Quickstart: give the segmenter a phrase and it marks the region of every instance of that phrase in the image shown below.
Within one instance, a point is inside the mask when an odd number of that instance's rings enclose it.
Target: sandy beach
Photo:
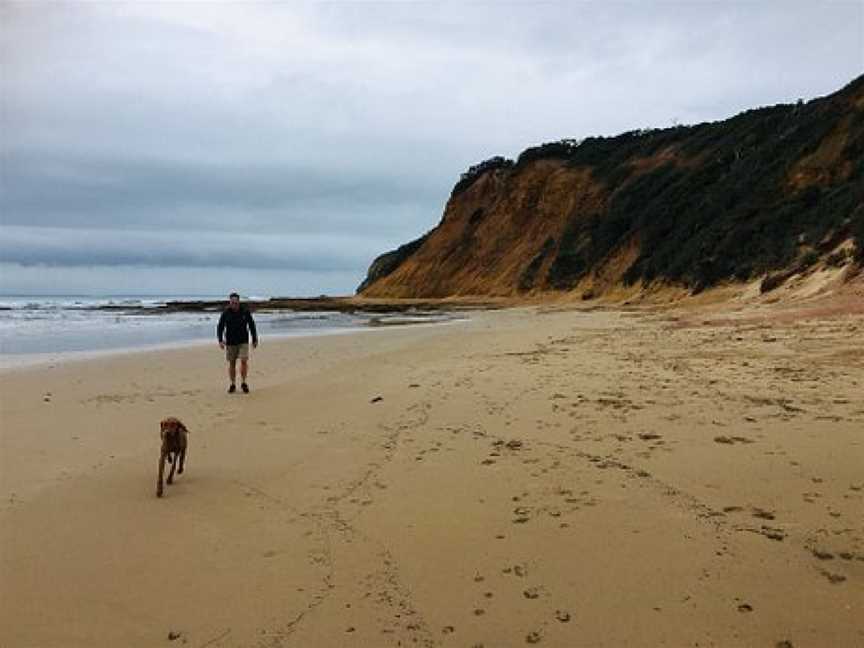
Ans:
[[[0,644],[3,648],[101,646],[277,647],[480,646],[677,646],[854,647],[864,644],[864,315],[776,317],[767,306],[736,312],[581,310],[564,305],[472,313],[469,321],[275,341],[265,339],[253,358],[251,395],[225,394],[224,357],[214,345],[116,356],[0,372]],[[187,469],[159,500],[154,496],[161,417],[180,417],[191,430]]]

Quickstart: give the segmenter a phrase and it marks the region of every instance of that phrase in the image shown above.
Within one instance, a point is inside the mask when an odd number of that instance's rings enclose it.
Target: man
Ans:
[[[241,388],[244,393],[249,393],[247,381],[249,350],[249,334],[251,333],[253,348],[257,348],[258,340],[255,323],[251,314],[245,307],[241,307],[239,294],[235,292],[230,294],[228,307],[222,313],[217,326],[217,337],[220,347],[226,351],[230,384],[228,393],[234,393],[236,389],[236,360],[240,358]],[[226,337],[223,342],[223,331]]]

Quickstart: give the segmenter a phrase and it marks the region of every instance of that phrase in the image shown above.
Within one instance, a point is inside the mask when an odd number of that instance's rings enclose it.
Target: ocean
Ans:
[[[66,355],[168,346],[216,341],[215,331],[219,316],[219,312],[160,312],[156,309],[170,301],[224,300],[224,296],[198,295],[119,295],[87,296],[81,295],[35,296],[0,296],[0,367],[27,364],[28,359],[50,356],[61,359]],[[273,337],[318,335],[359,329],[370,325],[369,315],[332,312],[302,312],[257,310],[254,315],[259,335],[262,339]]]

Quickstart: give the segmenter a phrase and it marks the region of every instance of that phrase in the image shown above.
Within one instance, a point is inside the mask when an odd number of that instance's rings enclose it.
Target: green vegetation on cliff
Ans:
[[[495,294],[533,290],[567,290],[592,277],[631,284],[661,281],[687,286],[695,292],[726,281],[742,281],[770,274],[766,290],[794,270],[809,267],[821,259],[834,267],[854,259],[864,264],[864,75],[832,95],[814,100],[750,110],[722,122],[627,132],[618,136],[560,140],[527,149],[514,161],[498,156],[468,168],[454,187],[441,224],[419,240],[376,259],[361,289],[383,294],[397,289],[400,295]],[[850,238],[856,246],[850,254],[837,248]]]
[[[787,105],[748,111],[727,121],[644,133],[631,133],[604,140],[586,140],[566,158],[569,165],[591,165],[593,175],[611,190],[605,213],[593,220],[573,218],[551,269],[550,281],[558,288],[567,288],[623,243],[634,237],[641,252],[624,277],[628,283],[662,278],[683,283],[697,290],[730,279],[742,280],[795,263],[797,257],[812,250],[828,252],[844,237],[856,236],[858,251],[864,250],[864,110],[851,113],[843,102],[818,100],[807,104]],[[841,162],[833,175],[830,165],[808,167],[803,163],[802,173],[813,172],[813,180],[797,187],[789,181],[797,165],[816,152],[843,120],[849,120],[835,156]],[[675,157],[653,169],[636,175],[628,160],[650,157],[668,147],[675,147]],[[864,84],[860,78],[843,91],[850,93]]]

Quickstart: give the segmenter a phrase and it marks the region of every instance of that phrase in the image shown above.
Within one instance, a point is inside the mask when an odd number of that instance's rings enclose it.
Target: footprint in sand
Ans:
[[[714,437],[714,441],[719,444],[733,445],[737,443],[747,444],[754,443],[753,440],[746,437],[736,436],[729,437],[727,436],[718,436]]]
[[[821,550],[817,548],[812,548],[811,552],[817,559],[822,560],[834,560],[834,556],[831,552]]]
[[[762,535],[772,540],[779,541],[783,541],[787,535],[783,529],[774,528],[763,525],[758,532]]]
[[[507,567],[502,570],[502,573],[509,574],[513,574],[518,577],[523,577],[527,576],[527,568],[523,565],[515,565],[511,567]]]
[[[774,520],[776,515],[772,512],[759,508],[753,508],[752,511],[753,518],[754,517],[767,520]]]
[[[835,584],[839,584],[844,582],[847,580],[845,576],[841,574],[833,573],[826,570],[820,570],[820,573],[828,579],[830,583]]]

